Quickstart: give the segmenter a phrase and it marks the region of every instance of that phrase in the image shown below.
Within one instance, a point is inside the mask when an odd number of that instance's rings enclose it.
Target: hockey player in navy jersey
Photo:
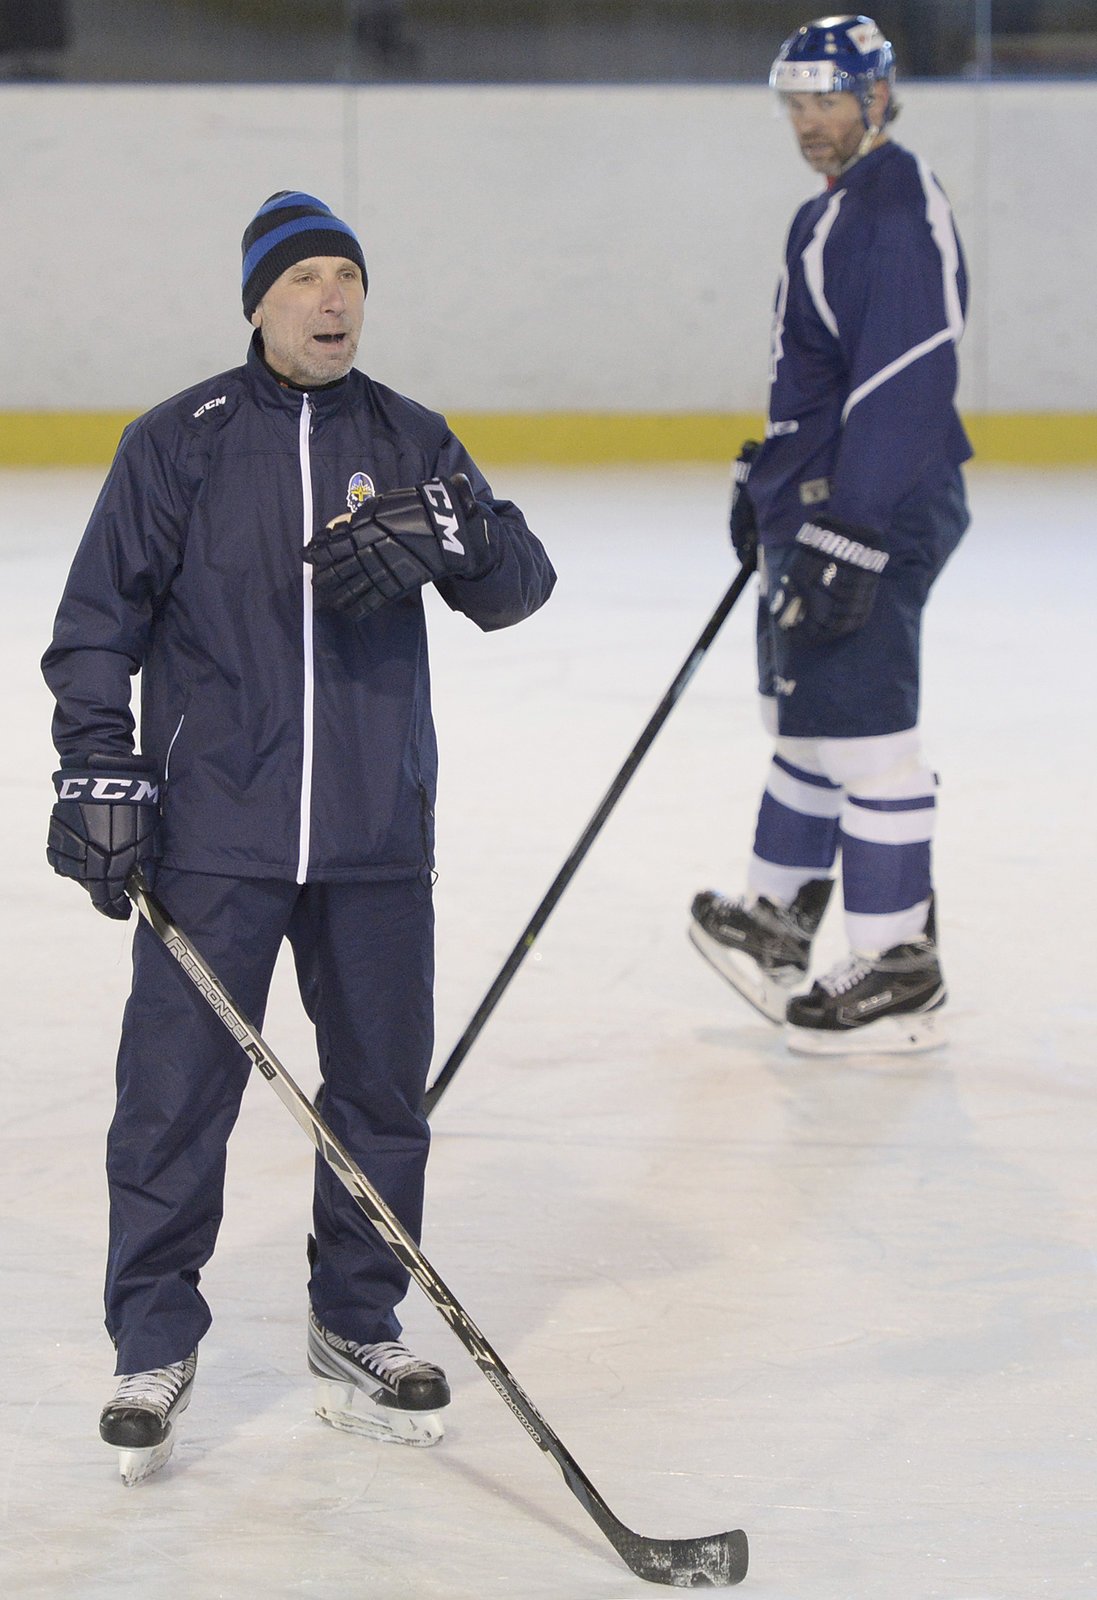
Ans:
[[[923,752],[919,724],[920,626],[927,595],[969,522],[960,466],[972,453],[953,403],[967,292],[963,258],[947,198],[923,162],[888,137],[895,109],[893,51],[874,22],[861,15],[822,18],[785,40],[770,74],[805,160],[827,183],[793,218],[775,304],[765,441],[743,445],[734,476],[730,533],[738,555],[759,569],[758,659],[764,721],[776,740],[757,821],[745,895],[734,899],[706,890],[693,900],[690,936],[703,955],[764,1015],[785,1027],[790,1048],[815,1055],[923,1050],[939,1043],[946,990],[938,951],[931,863],[937,779]],[[849,955],[807,988],[813,942],[826,909],[839,859]]]
[[[71,568],[43,669],[57,702],[52,732],[61,759],[47,848],[54,869],[82,883],[105,916],[128,917],[127,875],[155,871],[157,895],[258,1026],[282,939],[292,947],[303,1002],[317,1031],[325,1119],[414,1237],[419,1233],[429,1132],[421,1105],[433,1036],[433,837],[437,750],[431,714],[423,586],[487,631],[518,623],[546,602],[556,575],[517,506],[497,498],[444,419],[354,369],[366,298],[365,258],[353,230],[307,193],[280,192],[263,204],[243,236],[242,310],[254,329],[247,362],[163,403],[128,427]],[[106,1148],[110,1219],[105,1312],[121,1381],[99,1424],[129,1483],[165,1462],[212,1316],[198,1286],[221,1224],[226,1148],[248,1075],[248,1060],[142,920],[118,1058],[116,1107]],[[411,1445],[435,1443],[449,1394],[444,1372],[405,1347],[396,1310],[409,1278],[322,1158],[316,1160],[306,1345],[321,1417],[339,1427]],[[129,686],[141,671],[141,755],[135,754]]]

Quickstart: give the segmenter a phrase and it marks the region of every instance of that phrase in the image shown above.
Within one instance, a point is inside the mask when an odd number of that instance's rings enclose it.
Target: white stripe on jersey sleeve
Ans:
[[[944,343],[958,341],[963,331],[964,321],[959,292],[959,254],[950,206],[942,190],[923,160],[916,157],[919,174],[926,199],[926,218],[941,260],[942,284],[947,325],[934,335],[909,349],[870,377],[849,395],[841,413],[844,424],[855,406],[885,382]]]
[[[839,337],[837,320],[826,298],[823,252],[846,190],[838,190],[833,194],[810,239],[802,254],[802,260],[806,283],[817,313],[832,336]]]
[[[924,161],[919,156],[917,163],[923,187],[927,197],[927,219],[942,259],[944,299],[949,330],[952,338],[958,342],[964,330],[964,318],[959,289],[959,252],[949,203],[942,189]]]

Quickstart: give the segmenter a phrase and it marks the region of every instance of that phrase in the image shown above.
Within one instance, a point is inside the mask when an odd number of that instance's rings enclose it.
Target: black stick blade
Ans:
[[[638,1535],[623,1527],[610,1533],[611,1539],[624,1561],[636,1575],[648,1581],[683,1588],[726,1587],[740,1583],[746,1575],[749,1555],[746,1534],[741,1530],[695,1539],[653,1539]]]

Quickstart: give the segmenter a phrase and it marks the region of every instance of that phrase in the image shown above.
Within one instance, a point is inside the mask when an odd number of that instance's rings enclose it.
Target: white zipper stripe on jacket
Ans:
[[[306,880],[309,859],[314,725],[313,605],[311,581],[312,567],[302,560],[303,705],[302,710],[302,763],[299,832],[299,851],[296,881],[303,884]],[[303,546],[313,535],[313,505],[311,480],[310,437],[311,410],[309,398],[306,393],[303,397],[299,421],[299,456],[302,490],[303,514]]]
[[[169,781],[170,760],[174,745],[181,731],[185,718],[185,712],[180,715],[178,723],[170,741],[165,758],[163,780],[165,789]]]

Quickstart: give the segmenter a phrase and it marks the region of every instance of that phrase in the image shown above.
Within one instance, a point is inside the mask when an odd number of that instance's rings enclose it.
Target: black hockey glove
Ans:
[[[47,859],[57,874],[80,881],[88,891],[97,910],[112,919],[126,920],[132,908],[124,887],[130,872],[156,857],[159,791],[155,764],[140,757],[123,758],[95,755],[88,758],[65,758],[54,778],[57,797],[49,823]]]
[[[743,445],[733,465],[729,519],[730,541],[743,567],[753,568],[757,562],[758,531],[754,506],[746,486],[753,460],[760,446],[757,441],[748,440]]]
[[[868,530],[825,517],[806,523],[799,530],[791,563],[770,601],[770,611],[782,629],[801,629],[803,638],[815,642],[832,641],[856,631],[869,619],[878,580],[888,561],[888,555],[873,542],[877,536]]]
[[[449,577],[481,577],[498,563],[483,511],[477,504],[468,478],[460,473],[449,479],[438,478],[369,498],[357,512],[336,517],[305,548],[304,559],[313,566],[313,589],[318,605],[340,612],[350,620],[359,620],[390,601],[404,597],[428,583]]]

